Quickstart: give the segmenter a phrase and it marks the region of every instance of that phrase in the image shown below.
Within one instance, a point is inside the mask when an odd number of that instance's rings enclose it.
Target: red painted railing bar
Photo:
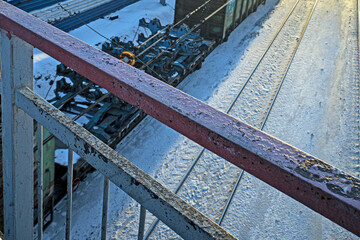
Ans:
[[[4,2],[0,2],[0,27],[10,32],[63,63],[115,95],[138,107],[148,114],[170,127],[234,164],[302,203],[352,232],[360,236],[360,180],[349,175],[277,139],[219,111],[192,97],[136,69],[61,31]]]

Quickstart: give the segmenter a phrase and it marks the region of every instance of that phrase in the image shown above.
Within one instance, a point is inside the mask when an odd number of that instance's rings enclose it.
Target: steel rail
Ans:
[[[302,31],[294,49],[291,55],[291,57],[288,63],[284,73],[282,77],[272,100],[264,118],[259,129],[263,130],[267,121],[271,111],[274,105],[280,91],[286,77],[292,63],[297,51],[303,37],[310,21],[314,11],[318,2],[318,0],[316,0],[312,9],[306,21],[305,26],[302,30]],[[220,226],[222,222],[232,201],[236,191],[245,172],[243,169],[240,172],[236,182],[227,201],[225,206],[219,219],[217,223],[218,223]]]
[[[291,15],[295,9],[298,4],[300,0],[297,0],[287,15],[270,41],[265,50],[258,60],[254,67],[249,74],[247,78],[226,110],[225,113],[229,113],[236,102],[247,85],[253,75],[265,56],[268,52],[275,40]],[[190,174],[197,163],[205,151],[205,148],[202,148],[198,153],[194,159],[194,160],[187,170],[178,184],[175,189],[174,193],[177,194]],[[148,229],[145,235],[144,240],[147,240],[150,236],[152,232],[153,232],[159,221],[158,219],[155,219]]]

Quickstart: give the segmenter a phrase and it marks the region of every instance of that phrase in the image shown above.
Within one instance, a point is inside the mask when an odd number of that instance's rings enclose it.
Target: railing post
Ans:
[[[43,238],[43,215],[44,217],[43,210],[43,159],[43,128],[38,122],[37,124],[37,184],[37,200],[38,206],[37,204],[38,210],[38,214],[37,212],[38,218],[38,240],[42,240]]]
[[[66,222],[66,231],[65,238],[66,240],[70,240],[71,238],[71,233],[72,213],[72,204],[73,178],[73,152],[69,147],[68,152],[68,160],[67,179],[67,203]]]
[[[108,206],[109,208],[109,196],[110,180],[104,176],[104,182],[103,201],[102,217],[101,234],[101,240],[106,240],[107,228]]]
[[[138,240],[142,240],[144,239],[145,225],[146,212],[146,208],[141,205],[140,206],[140,214],[139,225],[138,236]]]
[[[34,168],[33,149],[33,119],[15,105],[15,90],[22,87],[28,87],[32,89],[33,83],[33,47],[10,33],[5,31],[1,30],[1,52],[2,106],[3,168],[4,214],[4,232],[6,240],[15,239],[32,239],[33,233],[33,211],[34,183],[33,172]]]

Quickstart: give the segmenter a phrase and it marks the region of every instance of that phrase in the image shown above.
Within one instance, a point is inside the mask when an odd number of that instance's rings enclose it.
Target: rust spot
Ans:
[[[334,193],[351,199],[360,200],[360,181],[352,176],[348,175],[341,171],[317,159],[307,159],[302,162],[294,169],[297,173],[306,178],[313,180],[313,181],[325,183],[327,188]]]
[[[153,199],[158,199],[159,197],[154,193],[152,193],[151,196]]]
[[[193,227],[195,231],[199,231],[200,229],[196,226],[194,222],[188,221],[189,224]]]
[[[133,184],[137,186],[141,184],[134,178],[131,178],[131,184]]]
[[[10,41],[12,37],[10,32],[8,31],[6,35],[7,36]]]
[[[85,144],[84,147],[84,152],[85,154],[89,154],[90,153],[88,144]]]
[[[107,162],[110,160],[106,157],[101,155],[97,157],[101,158],[104,162],[108,163]],[[94,153],[94,157],[96,154],[97,153]]]

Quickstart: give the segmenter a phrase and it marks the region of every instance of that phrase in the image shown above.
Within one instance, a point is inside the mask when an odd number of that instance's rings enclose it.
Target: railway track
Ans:
[[[289,69],[314,11],[316,7],[318,0],[312,1],[305,1],[297,0],[281,24],[265,50],[235,96],[225,112],[230,114],[234,112],[233,116],[240,117],[236,108],[242,108],[249,99],[245,99],[243,104],[239,103],[242,96],[257,89],[256,85],[261,88],[266,81],[268,86],[271,79],[280,80],[272,82],[270,89],[265,94],[270,101],[266,100],[268,104],[264,104],[264,101],[258,101],[266,107],[265,111],[258,111],[259,115],[256,120],[246,122],[254,126],[259,125],[258,128],[263,130],[286,76]],[[203,158],[213,158],[204,148],[201,149],[177,186],[174,192],[180,195],[182,188],[189,177],[197,166],[197,164],[201,164],[199,160]],[[236,174],[236,179],[235,183],[231,188],[230,194],[225,202],[225,206],[221,206],[222,212],[216,217],[218,225],[221,225],[237,189],[245,172],[242,170]],[[156,219],[149,227],[145,235],[144,239],[148,239],[154,231],[159,221]],[[278,69],[277,73],[273,71],[268,73],[265,69],[272,65],[271,69]],[[300,22],[304,23],[298,28],[293,28],[294,24]],[[275,62],[274,59],[282,59]],[[265,95],[259,92],[259,96]],[[298,14],[304,11],[303,15]],[[284,30],[287,26],[289,30]],[[219,209],[217,206],[213,209]],[[291,54],[285,54],[289,52]],[[263,113],[263,116],[259,116]],[[256,106],[260,108],[261,106]]]

